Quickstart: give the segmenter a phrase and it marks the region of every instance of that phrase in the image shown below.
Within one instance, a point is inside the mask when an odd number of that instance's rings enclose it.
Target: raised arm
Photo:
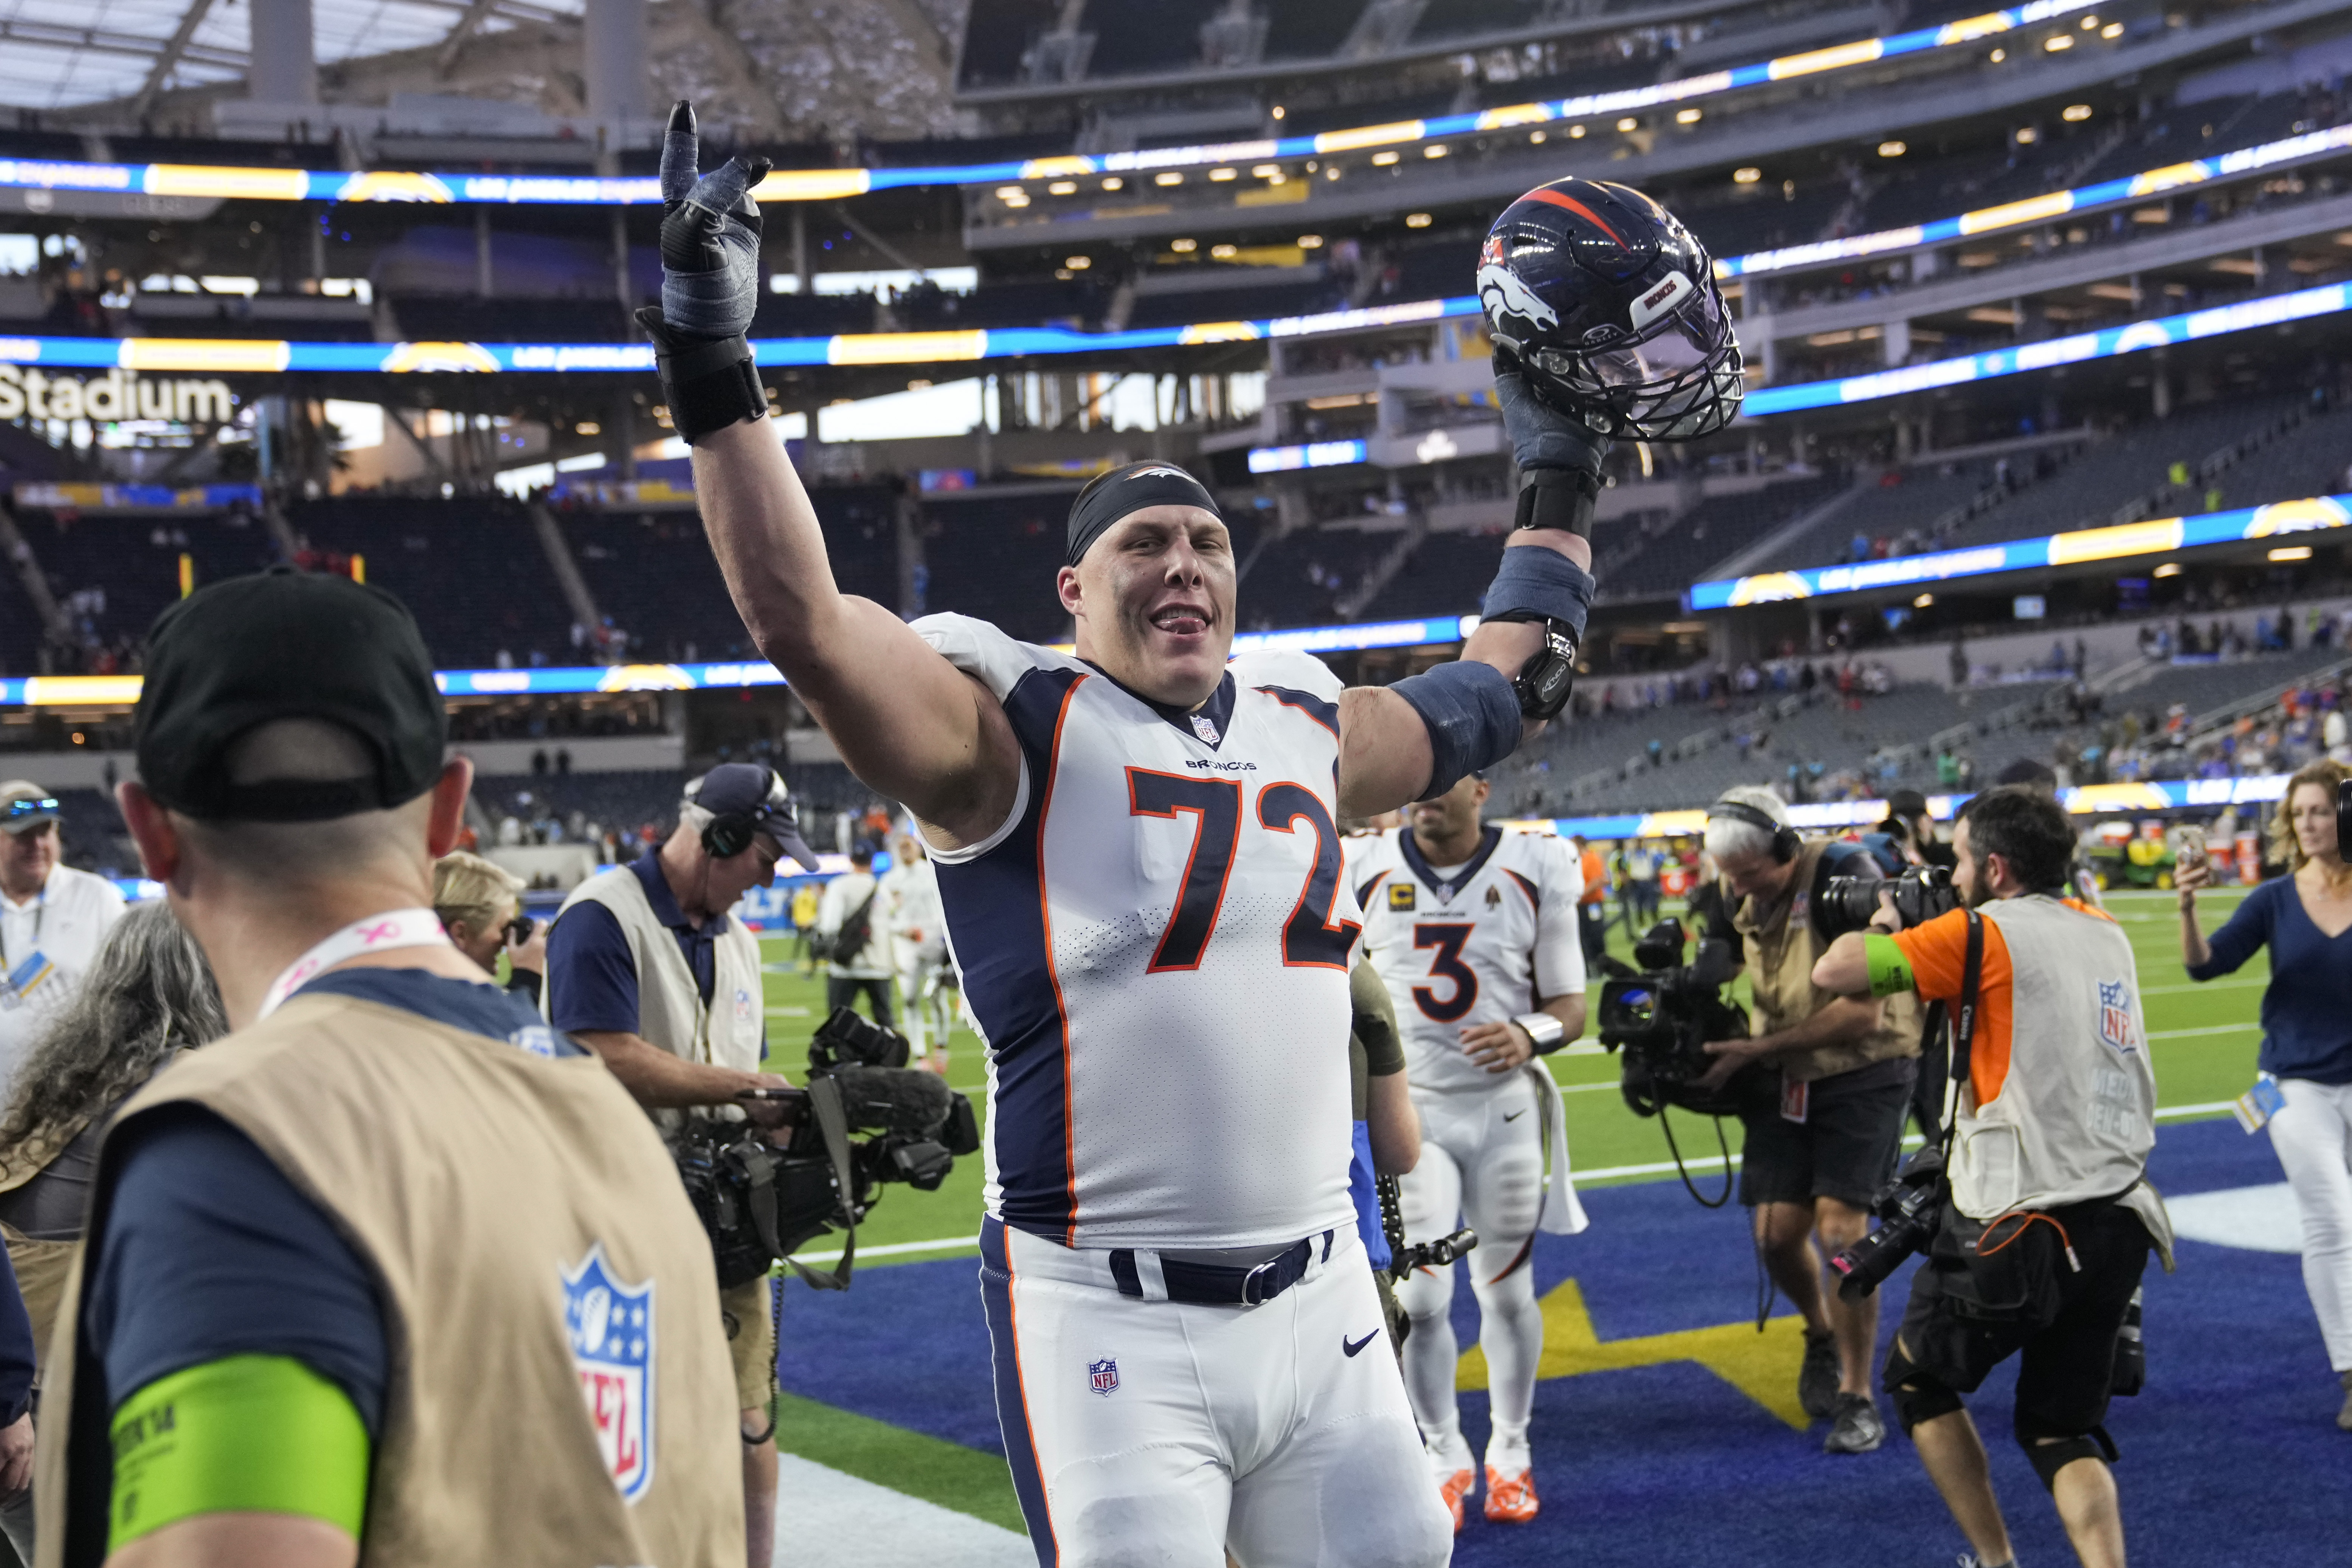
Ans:
[[[985,689],[955,669],[886,607],[840,593],[829,569],[820,524],[772,422],[747,339],[758,294],[761,218],[748,194],[767,165],[733,159],[708,175],[698,175],[695,117],[683,100],[673,109],[663,155],[663,306],[638,312],[655,343],[673,425],[691,447],[699,508],[735,605],[761,652],[782,671],[863,783],[903,803],[955,845],[986,834],[1004,819],[1017,791],[1019,751],[1000,707]]]
[[[1523,694],[1513,687],[1548,644],[1572,662],[1594,588],[1589,528],[1606,441],[1540,402],[1528,387],[1516,361],[1498,353],[1496,384],[1522,481],[1517,519],[1482,608],[1484,618],[1455,661],[1385,688],[1353,688],[1342,695],[1339,796],[1344,814],[1370,816],[1443,792],[1466,772],[1500,761],[1538,732],[1567,700],[1569,679],[1556,679],[1553,690]]]

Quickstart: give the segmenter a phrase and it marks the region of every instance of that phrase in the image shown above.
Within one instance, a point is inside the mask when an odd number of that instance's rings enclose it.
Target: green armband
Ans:
[[[359,1540],[363,1523],[372,1447],[357,1409],[341,1387],[293,1358],[247,1354],[206,1363],[149,1383],[122,1403],[111,1422],[113,1472],[109,1535],[109,1552],[169,1524],[197,1515],[226,1512],[284,1513],[318,1519]]]
[[[1892,937],[1883,932],[1873,931],[1864,935],[1865,953],[1870,993],[1875,998],[1915,990],[1916,980],[1909,962]]]

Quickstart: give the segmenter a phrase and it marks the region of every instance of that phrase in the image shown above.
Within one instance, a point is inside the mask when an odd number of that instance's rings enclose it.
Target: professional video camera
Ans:
[[[1707,1041],[1743,1038],[1750,1033],[1746,1011],[1722,998],[1721,990],[1737,968],[1728,944],[1717,938],[1702,942],[1695,963],[1681,964],[1685,937],[1679,919],[1660,920],[1634,944],[1633,954],[1641,973],[1604,981],[1598,1013],[1598,1035],[1605,1049],[1622,1051],[1622,1091],[1629,1107],[1643,1117],[1657,1115],[1666,1104],[1706,1115],[1735,1114],[1744,1097],[1744,1079],[1755,1070],[1751,1063],[1720,1088],[1701,1090],[1696,1084],[1717,1063],[1703,1048]]]
[[[697,1120],[673,1138],[673,1152],[690,1200],[711,1239],[722,1289],[755,1279],[814,1237],[837,1227],[848,1233],[841,1267],[832,1275],[799,1269],[814,1284],[845,1289],[854,1256],[856,1226],[878,1200],[881,1184],[900,1181],[924,1191],[936,1190],[952,1168],[953,1157],[979,1151],[978,1121],[968,1098],[950,1090],[937,1074],[906,1068],[910,1050],[905,1038],[838,1006],[812,1038],[807,1087],[749,1091],[743,1098],[784,1101],[791,1110],[789,1142],[780,1150],[747,1123]],[[877,1134],[861,1142],[850,1137],[854,1130]]]
[[[1871,1295],[1906,1258],[1930,1247],[1940,1222],[1947,1192],[1943,1150],[1933,1143],[1912,1154],[1896,1176],[1874,1195],[1871,1207],[1881,1222],[1880,1226],[1831,1258],[1831,1266],[1841,1277],[1840,1296],[1852,1301]]]
[[[1947,868],[1912,865],[1893,879],[1842,877],[1828,879],[1816,903],[1817,923],[1831,937],[1867,929],[1879,910],[1882,894],[1892,892],[1895,910],[1906,930],[1960,907],[1962,900]]]

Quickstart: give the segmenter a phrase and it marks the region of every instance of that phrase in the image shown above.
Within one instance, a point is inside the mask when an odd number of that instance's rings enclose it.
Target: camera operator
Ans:
[[[2170,1226],[2143,1172],[2154,1141],[2155,1094],[2131,942],[2113,920],[2066,893],[2075,839],[2063,810],[2029,787],[2002,786],[1975,796],[1958,817],[1956,882],[1969,904],[1906,931],[1890,904],[1864,932],[1842,935],[1814,970],[1817,985],[1852,998],[1916,994],[1954,1006],[1956,1078],[1946,1199],[1883,1376],[1892,1405],[1983,1568],[2003,1568],[2015,1561],[1978,1433],[1962,1402],[1999,1363],[2021,1352],[2014,1435],[2053,1499],[2075,1552],[2089,1568],[2124,1563],[2124,1541],[2105,1419],[2123,1325],[2153,1243],[2170,1264]]]
[[[816,860],[800,836],[783,782],[763,764],[728,763],[689,784],[674,834],[630,865],[610,868],[581,883],[560,910],[550,932],[546,1010],[552,1026],[593,1049],[666,1132],[682,1127],[688,1108],[732,1107],[744,1090],[785,1085],[782,1077],[758,1070],[764,1053],[764,992],[758,940],[728,912],[749,888],[772,884],[777,862],[788,854],[810,870]],[[777,1468],[771,1415],[776,1352],[770,1279],[764,1275],[721,1293],[744,1439],[743,1486],[750,1562],[764,1566],[772,1553]],[[753,1101],[748,1114],[765,1126],[782,1120],[780,1109]]]
[[[1800,837],[1780,798],[1767,789],[1745,786],[1727,792],[1708,811],[1704,845],[1717,866],[1725,918],[1705,933],[1744,953],[1755,1003],[1750,1037],[1706,1044],[1718,1061],[1701,1087],[1719,1088],[1749,1061],[1778,1070],[1778,1093],[1744,1099],[1740,1113],[1746,1131],[1738,1199],[1754,1211],[1755,1236],[1771,1278],[1805,1320],[1805,1351],[1797,1390],[1807,1415],[1833,1421],[1825,1452],[1872,1452],[1884,1441],[1884,1426],[1869,1389],[1878,1317],[1874,1300],[1842,1300],[1822,1289],[1823,1259],[1865,1235],[1872,1199],[1894,1172],[1919,1053],[1918,1023],[1910,1002],[1837,995],[1814,984],[1811,972],[1835,932],[1825,922],[1824,892],[1832,878],[1879,879],[1877,861],[1858,845]]]
[[[2184,962],[2190,979],[2202,983],[2233,973],[2266,944],[2271,950],[2271,977],[2262,1005],[2261,1079],[2248,1100],[2261,1113],[2296,1200],[2302,1224],[2304,1276],[2329,1360],[2347,1394],[2336,1425],[2352,1431],[2352,965],[2345,963],[2345,932],[2352,927],[2352,873],[2338,838],[2337,794],[2352,769],[2323,758],[2294,773],[2272,824],[2274,858],[2291,866],[2291,874],[2254,888],[2208,943],[2198,928],[2195,893],[2212,880],[2202,844],[2185,847],[2175,869]]]
[[[454,851],[436,864],[432,908],[459,951],[493,976],[501,952],[508,958],[510,971],[506,988],[521,995],[535,1008],[540,1003],[546,966],[547,930],[520,913],[520,895],[527,884],[492,861],[465,851]]]
[[[1864,836],[1862,842],[1872,849],[1889,876],[1896,875],[1904,865],[1933,866],[1950,870],[1956,863],[1951,847],[1938,839],[1926,797],[1917,790],[1901,789],[1887,796],[1886,813],[1879,831]]]

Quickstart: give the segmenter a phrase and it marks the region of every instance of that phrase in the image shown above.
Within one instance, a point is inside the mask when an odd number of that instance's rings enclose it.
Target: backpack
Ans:
[[[878,890],[878,879],[876,886],[829,939],[817,932],[813,935],[811,945],[815,956],[835,964],[854,962],[864,951],[871,940],[870,914]]]

